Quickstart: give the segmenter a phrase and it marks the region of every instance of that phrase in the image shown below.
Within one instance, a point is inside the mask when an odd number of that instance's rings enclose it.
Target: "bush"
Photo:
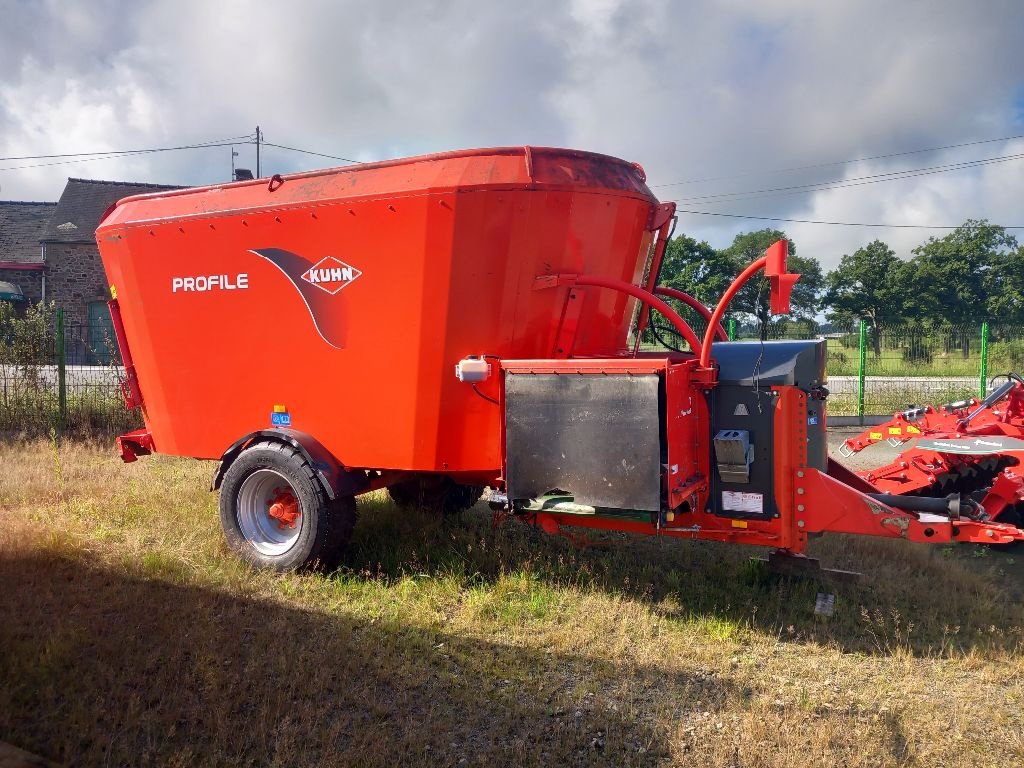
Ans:
[[[54,304],[30,306],[20,317],[9,303],[0,302],[0,432],[46,435],[54,427],[71,434],[99,434],[128,431],[141,426],[139,413],[126,410],[115,382],[118,375],[114,372],[99,385],[74,381],[74,366],[67,367],[65,424],[60,424],[59,393],[57,383],[57,348],[53,324]],[[117,366],[117,357],[110,357],[110,366]]]
[[[44,431],[49,428],[56,410],[56,394],[48,384],[41,363],[49,363],[53,356],[53,339],[48,320],[54,309],[41,303],[27,308],[23,316],[19,316],[12,305],[6,302],[0,302],[0,429],[11,430]]]
[[[994,342],[989,345],[989,359],[988,370],[993,373],[1019,372],[1024,369],[1024,339],[1016,339],[1011,341]]]
[[[906,363],[915,365],[926,364],[931,364],[933,360],[933,352],[931,344],[928,338],[923,336],[911,336],[902,348],[901,353],[902,360]]]

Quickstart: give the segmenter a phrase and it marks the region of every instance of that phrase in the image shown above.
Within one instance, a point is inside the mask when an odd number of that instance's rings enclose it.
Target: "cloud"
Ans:
[[[611,0],[390,3],[328,2],[164,2],[34,3],[0,0],[0,156],[176,145],[249,133],[259,123],[270,141],[363,160],[463,147],[527,143],[565,145],[605,152],[643,163],[652,184],[718,177],[1023,133],[1024,53],[1017,38],[1024,25],[1024,5],[1006,0],[975,6],[951,0],[926,3],[858,2]],[[811,194],[769,196],[702,207],[747,215],[956,224],[971,215],[1016,224],[1012,193],[1020,191],[1020,166],[1009,163],[957,173]],[[225,181],[231,167],[228,148],[0,172],[0,197],[55,199],[68,175],[191,184]],[[1010,148],[994,144],[938,155],[922,155],[794,173],[750,175],[654,189],[666,199],[824,181],[1007,152]],[[928,233],[785,226],[802,252],[832,266],[840,255],[879,235],[904,252]],[[723,246],[738,231],[762,224],[686,216],[680,229]],[[314,167],[329,161],[267,147],[264,169],[284,172]],[[251,147],[244,146],[238,164],[255,165]]]
[[[986,218],[1005,225],[1020,225],[1024,222],[1019,203],[1024,197],[1024,167],[1021,160],[986,165],[967,173],[932,175],[924,184],[917,178],[872,185],[850,194],[846,188],[814,194],[805,216],[814,220],[831,220],[957,226],[969,218]],[[802,254],[813,255],[825,264],[835,265],[841,256],[874,239],[883,239],[902,258],[910,258],[913,249],[930,237],[943,237],[949,230],[889,229],[867,229],[836,233],[838,228],[796,224],[786,226]],[[890,170],[887,166],[859,164],[850,167],[847,173],[852,178]],[[1024,139],[1006,143],[999,154],[1024,155]],[[929,156],[930,164],[942,164],[941,157]]]

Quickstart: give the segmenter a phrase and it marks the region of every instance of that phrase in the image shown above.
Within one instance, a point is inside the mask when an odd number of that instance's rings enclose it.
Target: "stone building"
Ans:
[[[83,363],[102,362],[110,358],[111,323],[106,303],[109,291],[95,239],[95,230],[101,217],[111,205],[123,197],[177,188],[172,186],[69,178],[58,203],[0,201],[0,298],[21,307],[41,301],[52,302],[64,311],[68,360]]]
[[[45,300],[52,301],[64,310],[66,320],[70,325],[105,324],[110,319],[105,303],[109,298],[109,290],[95,239],[95,230],[101,218],[110,206],[123,197],[177,188],[172,186],[105,181],[70,178],[40,237],[43,278],[42,294]]]
[[[42,299],[43,268],[41,239],[47,223],[57,207],[55,202],[0,201],[0,281],[14,285],[27,302],[36,303]]]

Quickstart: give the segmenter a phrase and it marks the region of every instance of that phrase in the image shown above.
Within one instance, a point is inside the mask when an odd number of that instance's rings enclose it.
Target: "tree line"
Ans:
[[[799,254],[795,243],[782,230],[766,229],[738,234],[727,248],[719,249],[682,233],[667,244],[659,282],[687,292],[712,307],[738,273],[777,239],[789,240],[789,270],[802,274],[792,294],[790,320],[812,321],[823,314],[831,324],[848,325],[863,319],[868,323],[875,338],[888,326],[912,323],[932,325],[977,323],[983,320],[1024,324],[1024,247],[1004,228],[982,220],[970,220],[943,237],[932,236],[912,250],[911,258],[903,260],[880,238],[842,257],[837,268],[825,273],[816,257]],[[768,290],[764,280],[752,280],[733,301],[732,313],[758,326],[764,338],[772,323],[786,322],[769,316]]]

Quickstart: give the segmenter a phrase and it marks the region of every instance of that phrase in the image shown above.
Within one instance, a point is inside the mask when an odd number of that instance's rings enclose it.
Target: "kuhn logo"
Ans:
[[[349,328],[348,315],[345,309],[346,300],[337,298],[336,294],[360,276],[362,272],[332,256],[323,257],[313,264],[312,258],[280,248],[263,248],[251,250],[253,254],[273,264],[287,279],[300,295],[319,334],[326,343],[338,349],[345,348]]]
[[[361,275],[361,271],[331,256],[324,258],[301,275],[302,279],[332,295],[337,293],[356,279]]]

